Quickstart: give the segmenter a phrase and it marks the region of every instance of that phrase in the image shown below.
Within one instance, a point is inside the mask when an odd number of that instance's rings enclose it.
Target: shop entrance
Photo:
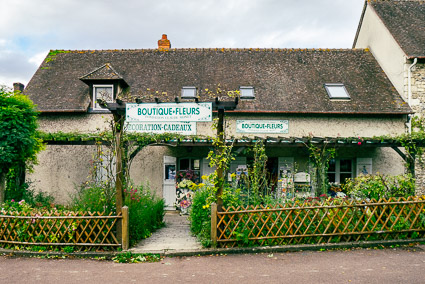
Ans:
[[[165,201],[165,209],[168,210],[175,210],[176,194],[176,161],[177,161],[176,157],[164,156],[164,166],[163,193],[163,197]]]

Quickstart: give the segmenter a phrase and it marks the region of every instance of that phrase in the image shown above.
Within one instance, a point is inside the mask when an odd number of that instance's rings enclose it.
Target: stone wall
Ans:
[[[411,75],[411,83],[412,101],[411,108],[415,111],[415,115],[422,117],[425,115],[425,63],[417,63],[413,68]],[[404,85],[405,95],[406,99],[408,95],[408,67],[413,63],[410,61],[406,63],[405,81]]]
[[[411,78],[412,104],[411,108],[415,111],[415,115],[421,117],[425,117],[425,63],[421,62],[416,64],[412,71]],[[419,195],[425,194],[425,167],[423,163],[417,161],[415,166],[416,180],[416,194]],[[405,88],[407,94],[407,81],[407,71],[406,73]],[[423,161],[425,161],[425,154],[422,158]],[[410,61],[406,66],[411,64]]]

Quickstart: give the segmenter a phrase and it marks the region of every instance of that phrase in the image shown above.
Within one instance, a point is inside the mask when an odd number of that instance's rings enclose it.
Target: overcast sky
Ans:
[[[234,48],[254,47],[295,48],[351,48],[363,6],[364,0],[0,0],[0,85],[12,86],[12,82],[21,82],[26,85],[50,49],[125,49],[156,48],[158,40],[163,33],[167,34],[173,48],[195,47],[200,48],[219,47]]]

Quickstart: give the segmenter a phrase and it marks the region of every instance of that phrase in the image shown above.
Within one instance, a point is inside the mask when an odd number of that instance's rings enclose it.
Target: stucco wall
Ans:
[[[170,155],[170,151],[168,147],[162,146],[148,146],[138,153],[134,159],[131,165],[130,172],[130,176],[133,181],[135,185],[145,184],[149,184],[152,191],[158,196],[162,196],[163,170],[163,155]]]
[[[50,132],[56,132],[60,131],[65,132],[75,132],[88,133],[100,131],[107,130],[111,129],[109,122],[112,118],[112,115],[107,113],[102,114],[96,113],[98,114],[73,113],[67,114],[59,114],[55,113],[53,114],[44,114],[40,115],[39,120],[39,126],[41,131]]]
[[[302,115],[294,116],[277,115],[273,116],[242,115],[238,116],[231,114],[226,116],[226,135],[232,137],[252,137],[259,136],[282,137],[302,137],[311,135],[321,137],[355,137],[360,136],[365,137],[369,137],[385,135],[397,135],[405,133],[405,128],[404,124],[406,121],[404,117],[363,117],[349,118],[341,116],[301,116]],[[289,133],[285,134],[281,133],[277,134],[258,134],[236,133],[236,120],[261,120],[265,119],[274,120],[289,120]],[[198,123],[196,132],[200,135],[215,135],[210,123]]]
[[[90,173],[92,156],[95,150],[95,146],[67,146],[49,145],[45,150],[38,154],[38,158],[39,164],[34,166],[34,171],[27,174],[27,179],[30,183],[31,188],[51,194],[55,197],[55,202],[64,204],[70,200],[70,195],[75,192],[77,187],[87,180]]]
[[[361,117],[349,118],[341,116],[327,117],[320,115],[303,116],[287,115],[243,115],[229,114],[226,118],[226,135],[238,137],[247,136],[293,136],[298,137],[311,135],[325,137],[364,136],[393,135],[404,133],[404,125],[405,119],[401,117]],[[64,203],[68,202],[70,193],[74,192],[77,186],[87,180],[90,174],[92,158],[96,148],[92,146],[50,146],[38,156],[40,163],[35,167],[34,172],[27,176],[37,190],[49,192],[55,196],[57,202]],[[150,146],[143,149],[134,159],[130,169],[130,175],[136,185],[148,182],[151,188],[158,196],[162,196],[163,170],[163,156],[204,158],[208,155],[209,147],[178,147]],[[42,131],[83,132],[95,132],[99,130],[108,129],[107,119],[111,119],[109,114],[77,114],[53,115],[41,115],[40,124]],[[404,171],[400,157],[391,149],[380,149],[374,150],[363,148],[359,150],[341,150],[341,155],[346,158],[370,157],[374,159],[373,168],[388,174],[398,174]],[[236,119],[275,120],[289,120],[289,134],[241,134],[235,132]],[[267,154],[271,157],[295,157],[300,170],[307,170],[308,156],[305,149],[299,148],[267,148]],[[197,123],[198,135],[215,135],[215,131],[211,129],[211,123]]]
[[[378,15],[374,12],[372,8],[368,5],[364,16],[362,25],[356,43],[355,48],[369,48],[371,52],[397,90],[403,97],[406,100],[404,85],[405,59],[405,54],[399,46]]]
[[[361,117],[349,118],[341,116],[326,117],[322,115],[321,116],[265,115],[244,115],[228,114],[226,117],[226,135],[236,137],[249,137],[260,136],[257,134],[236,133],[236,120],[262,120],[266,119],[273,120],[289,120],[289,134],[266,134],[271,137],[287,137],[294,136],[299,137],[312,135],[326,137],[354,137],[358,136],[369,137],[384,135],[396,135],[404,133],[405,129],[404,124],[406,119],[400,116],[396,117]],[[110,114],[83,114],[53,115],[42,115],[39,120],[40,130],[48,132],[80,132],[87,133],[110,129],[108,121],[112,118]],[[212,123],[207,122],[197,123],[197,135],[205,135],[210,136],[215,135],[215,130],[211,129]]]

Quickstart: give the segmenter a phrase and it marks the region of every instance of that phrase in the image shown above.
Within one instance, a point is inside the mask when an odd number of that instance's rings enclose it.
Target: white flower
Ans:
[[[345,198],[346,196],[346,194],[342,192],[337,192],[336,195],[337,198]]]

